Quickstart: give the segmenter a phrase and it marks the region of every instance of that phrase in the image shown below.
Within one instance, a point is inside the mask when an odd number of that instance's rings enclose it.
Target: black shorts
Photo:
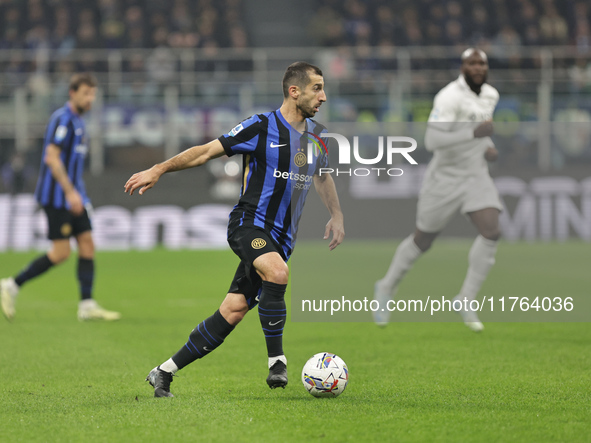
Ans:
[[[47,216],[48,224],[48,240],[54,240],[67,239],[73,236],[76,236],[84,232],[92,230],[91,223],[86,208],[81,215],[75,215],[66,209],[58,209],[48,206],[43,208]]]
[[[239,227],[234,229],[228,237],[228,242],[231,248],[234,252],[241,260],[229,289],[228,293],[239,293],[244,295],[250,310],[258,304],[258,297],[262,288],[262,280],[254,268],[253,263],[258,257],[266,253],[273,252],[279,253],[285,261],[282,249],[265,230],[255,227]]]

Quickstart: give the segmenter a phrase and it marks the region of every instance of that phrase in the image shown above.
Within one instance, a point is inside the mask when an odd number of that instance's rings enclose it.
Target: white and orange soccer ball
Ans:
[[[335,397],[341,394],[347,386],[349,377],[347,365],[341,358],[331,353],[324,352],[313,355],[305,364],[302,371],[302,382],[307,391],[312,395],[316,397]]]

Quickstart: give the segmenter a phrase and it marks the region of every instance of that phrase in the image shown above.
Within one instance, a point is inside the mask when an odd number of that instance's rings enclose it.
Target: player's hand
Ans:
[[[494,162],[497,160],[498,156],[498,150],[494,147],[488,147],[485,152],[484,155],[485,159],[489,162]]]
[[[494,131],[493,124],[491,120],[489,120],[480,124],[474,131],[474,137],[476,138],[480,138],[487,137],[492,135]]]
[[[343,218],[341,214],[340,216],[333,216],[329,221],[326,226],[324,237],[324,239],[328,239],[332,230],[333,237],[328,247],[331,251],[341,244],[343,240],[345,235]]]
[[[125,192],[132,195],[136,189],[140,188],[139,193],[141,196],[147,190],[153,187],[157,183],[162,173],[156,165],[151,168],[135,174],[127,181],[124,187]]]
[[[83,213],[84,209],[83,201],[81,195],[74,189],[73,189],[64,195],[70,207],[70,211],[75,215],[80,215]]]

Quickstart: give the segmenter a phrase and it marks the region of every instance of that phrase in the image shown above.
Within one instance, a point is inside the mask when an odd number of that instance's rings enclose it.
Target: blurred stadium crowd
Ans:
[[[136,54],[125,56],[123,63],[115,69],[124,73],[147,73],[150,82],[162,85],[174,80],[174,73],[184,69],[196,72],[252,72],[256,68],[244,49],[256,46],[252,37],[257,31],[256,20],[249,20],[245,10],[260,4],[243,0],[143,0],[0,0],[0,50],[28,50],[29,58],[16,51],[5,52],[0,58],[4,89],[26,83],[28,73],[40,73],[41,89],[44,74],[84,71],[106,72],[112,69],[104,55],[100,57],[87,50],[138,50]],[[397,68],[394,51],[401,47],[448,46],[451,52],[460,53],[467,46],[478,45],[489,53],[492,68],[532,69],[541,67],[536,59],[522,56],[522,49],[534,46],[555,46],[568,45],[575,55],[571,58],[555,61],[559,68],[572,69],[568,76],[583,87],[591,87],[591,66],[588,56],[591,52],[591,7],[588,1],[572,0],[318,0],[312,3],[315,9],[309,19],[300,17],[299,23],[307,24],[301,29],[310,37],[305,40],[309,46],[331,48],[342,53],[355,71],[389,71]],[[412,69],[455,69],[458,61],[448,58],[425,58],[420,62],[413,60]],[[179,59],[172,56],[170,50],[201,49],[201,58],[180,65]],[[216,61],[221,48],[230,56],[223,62]],[[339,78],[338,69],[330,73],[332,78]]]
[[[455,0],[450,1],[432,0],[420,0],[391,2],[383,0],[360,1],[321,0],[315,30],[319,45],[333,46],[344,45],[404,45],[409,46],[434,45],[474,45],[487,46],[491,44],[502,46],[539,45],[579,45],[586,49],[591,42],[590,23],[590,9],[587,2],[566,0]]]
[[[311,43],[318,46],[365,45],[439,45],[494,44],[503,46],[528,45],[576,45],[586,48],[591,43],[590,20],[591,9],[586,1],[568,0],[455,0],[451,1],[431,0],[400,0],[395,2],[383,0],[319,0],[317,12],[312,15],[312,33],[315,39]],[[248,46],[248,32],[241,17],[243,0],[200,1],[176,0],[169,2],[149,0],[0,0],[0,15],[2,21],[0,47],[6,49],[24,49],[51,48],[63,54],[74,48],[90,49],[153,48],[164,45],[173,48],[238,47]]]
[[[147,74],[145,81],[162,86],[176,79],[174,74],[182,70],[207,73],[218,72],[252,72],[257,68],[245,49],[256,46],[252,37],[257,31],[256,20],[248,19],[247,9],[261,5],[245,0],[143,0],[0,0],[0,66],[3,88],[8,91],[27,82],[30,89],[46,89],[46,75],[84,71],[100,73],[114,70],[105,55],[99,56],[91,51],[137,50],[114,69],[121,72]],[[557,68],[570,69],[569,77],[582,88],[591,88],[591,7],[588,1],[571,0],[318,0],[310,3],[316,8],[309,18],[298,18],[308,36],[305,40],[309,46],[331,48],[343,55],[329,72],[332,78],[339,78],[338,63],[343,63],[344,78],[352,71],[390,71],[396,69],[395,49],[405,47],[446,46],[457,55],[467,46],[478,45],[489,53],[492,68],[535,69],[541,66],[535,57],[522,57],[524,47],[569,45],[574,57],[555,60]],[[424,58],[412,62],[412,69],[456,69],[458,60],[449,58]],[[196,60],[180,62],[169,50],[200,49],[202,54]],[[141,95],[151,96],[162,91],[143,91]],[[220,62],[220,50],[226,50],[227,58]],[[25,50],[30,55],[26,58],[17,50]],[[28,78],[30,73],[37,73],[38,77]]]
[[[242,0],[201,0],[197,1],[179,0],[168,2],[153,0],[136,1],[123,0],[0,0],[0,15],[2,21],[0,49],[29,49],[50,48],[64,55],[74,48],[88,49],[153,48],[163,46],[178,48],[234,47],[247,46],[246,35],[240,19]]]
[[[584,109],[586,122],[591,114],[591,2],[580,0],[303,0],[296,4],[276,2],[272,3],[284,17],[271,22],[262,0],[0,0],[0,166],[10,161],[18,126],[23,128],[19,146],[38,150],[48,114],[65,100],[69,75],[77,71],[95,72],[101,85],[104,106],[120,106],[117,123],[128,130],[142,106],[162,106],[167,88],[177,88],[179,106],[219,108],[245,108],[276,103],[280,91],[268,86],[296,56],[318,63],[330,80],[330,117],[335,121],[425,121],[435,93],[457,73],[459,54],[468,46],[479,46],[489,53],[492,81],[503,93],[502,110],[507,120],[537,121],[541,102],[550,113]],[[294,54],[284,48],[262,49],[260,30],[273,27],[276,33],[295,25],[296,32],[305,33],[304,43],[309,46]],[[544,61],[539,48],[547,48],[551,56]],[[1,177],[14,177],[6,167]],[[20,158],[13,162],[20,172]],[[281,9],[290,4],[295,11]],[[17,91],[22,93],[21,102],[17,101]],[[276,42],[263,39],[270,47]],[[218,121],[209,115],[205,121]],[[228,115],[229,125],[236,118]]]

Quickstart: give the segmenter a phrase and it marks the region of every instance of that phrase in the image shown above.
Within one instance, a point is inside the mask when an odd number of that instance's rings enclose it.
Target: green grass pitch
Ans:
[[[73,259],[23,288],[17,304],[17,317],[12,324],[0,318],[0,441],[24,441],[209,441],[213,442],[284,441],[458,441],[494,442],[590,441],[591,429],[591,330],[588,323],[487,323],[483,334],[473,334],[462,323],[395,323],[382,330],[371,323],[317,323],[287,322],[284,345],[289,362],[290,383],[285,390],[270,390],[266,385],[266,352],[257,314],[251,312],[218,351],[180,371],[171,386],[175,399],[156,399],[144,379],[150,369],[172,355],[185,342],[191,329],[219,306],[238,263],[231,251],[158,251],[97,254],[96,299],[107,308],[121,311],[124,319],[115,323],[80,323],[76,320],[77,292]],[[520,294],[534,296],[560,291],[563,295],[589,290],[589,244],[500,244],[497,263],[481,292],[488,297],[517,287]],[[441,241],[416,264],[399,291],[438,291],[452,297],[465,274],[469,241]],[[316,399],[306,393],[300,382],[301,366],[312,354],[327,350],[337,353],[347,362],[351,378],[346,391],[337,399]],[[0,253],[0,275],[12,275],[37,254]],[[375,267],[375,278],[385,271],[396,243],[382,242],[362,247],[373,249],[380,265]],[[341,259],[359,254],[360,244],[349,241],[332,253]],[[301,243],[293,258],[318,248]]]

